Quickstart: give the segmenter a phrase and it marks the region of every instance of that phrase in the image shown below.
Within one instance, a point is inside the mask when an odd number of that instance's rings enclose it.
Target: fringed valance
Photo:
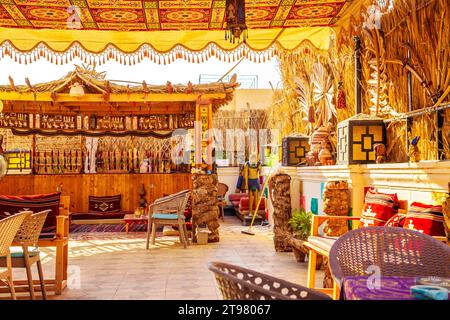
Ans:
[[[43,30],[0,28],[0,59],[8,57],[21,64],[29,64],[42,59],[60,65],[66,64],[77,58],[86,63],[100,65],[110,61],[114,61],[126,65],[133,65],[145,60],[160,64],[169,64],[179,59],[194,63],[204,62],[213,57],[226,62],[234,62],[244,57],[256,63],[262,63],[276,55],[281,51],[289,51],[297,49],[306,43],[319,50],[327,50],[332,29],[328,27],[313,27],[309,28],[271,29],[250,29],[247,43],[233,44],[225,40],[223,31],[166,31],[144,32],[101,31],[91,30]]]

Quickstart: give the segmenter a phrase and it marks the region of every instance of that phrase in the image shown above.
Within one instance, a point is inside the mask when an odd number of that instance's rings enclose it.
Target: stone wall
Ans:
[[[292,230],[288,222],[291,217],[291,203],[290,184],[291,180],[290,175],[279,173],[270,177],[269,184],[269,193],[274,210],[273,215],[274,227],[273,225],[274,235],[274,240],[275,250],[278,252],[291,252],[292,250],[291,244]]]
[[[195,228],[204,224],[206,225],[210,232],[208,238],[208,242],[219,242],[219,211],[217,193],[218,177],[214,174],[205,174],[195,173],[191,175],[193,179],[192,204],[192,221]],[[194,233],[194,241],[196,241]]]

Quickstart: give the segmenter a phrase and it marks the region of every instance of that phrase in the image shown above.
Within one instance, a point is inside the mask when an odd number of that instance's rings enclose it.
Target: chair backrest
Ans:
[[[27,217],[22,224],[17,233],[15,237],[14,241],[18,242],[25,246],[36,246],[41,232],[46,219],[51,210],[46,210],[41,212],[33,214]]]
[[[225,198],[225,196],[229,189],[228,185],[227,185],[223,183],[218,183],[218,196],[224,198]]]
[[[9,254],[9,249],[18,231],[25,219],[33,213],[30,211],[25,211],[10,216],[0,221],[0,256],[5,256]]]
[[[450,247],[429,236],[413,230],[395,227],[367,227],[347,232],[336,240],[329,253],[329,264],[334,279],[341,285],[344,278],[350,276],[369,276],[376,270],[380,270],[381,276],[401,276],[410,277],[427,276],[450,277]]]
[[[150,205],[150,214],[151,214],[160,210],[175,210],[178,217],[184,219],[184,211],[187,205],[190,196],[191,190],[184,190],[174,194],[156,199],[153,204]]]
[[[222,262],[209,262],[208,267],[215,275],[216,281],[221,291],[222,295],[225,300],[274,300],[291,300],[295,299],[300,300],[330,300],[331,298],[325,294],[296,284],[242,267]]]

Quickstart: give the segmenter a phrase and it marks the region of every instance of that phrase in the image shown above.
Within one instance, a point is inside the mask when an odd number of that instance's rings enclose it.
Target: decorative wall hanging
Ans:
[[[137,135],[146,136],[159,136],[153,131],[172,131],[176,129],[190,129],[194,127],[195,117],[195,113],[141,116],[97,116],[93,115],[87,116],[80,115],[74,116],[46,114],[6,113],[0,113],[0,128],[27,129],[31,129],[35,133],[51,135],[51,134],[97,136],[110,134],[121,135],[132,132]],[[84,118],[84,123],[80,120]],[[160,134],[162,137],[166,134]]]

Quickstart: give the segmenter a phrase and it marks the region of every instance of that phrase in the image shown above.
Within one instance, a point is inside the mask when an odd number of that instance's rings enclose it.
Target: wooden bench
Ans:
[[[360,217],[352,216],[341,216],[313,215],[311,227],[311,237],[303,244],[309,251],[307,282],[307,287],[332,295],[333,299],[339,299],[339,288],[336,282],[333,281],[333,288],[319,288],[315,287],[316,273],[316,265],[317,255],[320,255],[326,258],[328,258],[331,247],[334,242],[337,238],[333,237],[319,236],[319,227],[328,220],[334,219],[350,221],[353,221],[359,224]],[[398,213],[407,213],[408,202],[400,199]],[[447,238],[445,237],[434,237],[435,239],[447,243]]]
[[[69,236],[70,196],[61,196],[59,210],[59,214],[56,218],[56,232],[54,238],[46,239],[42,239],[38,241],[38,247],[54,247],[56,251],[55,260],[55,279],[45,279],[46,293],[53,292],[57,295],[60,295],[67,285],[68,273],[67,274],[68,264],[68,252]],[[17,293],[29,291],[27,280],[14,280],[15,289]],[[34,280],[34,289],[37,293],[41,291],[39,280]],[[0,287],[0,293],[9,293],[9,288],[5,287]],[[13,243],[12,246],[21,246],[17,243]]]

